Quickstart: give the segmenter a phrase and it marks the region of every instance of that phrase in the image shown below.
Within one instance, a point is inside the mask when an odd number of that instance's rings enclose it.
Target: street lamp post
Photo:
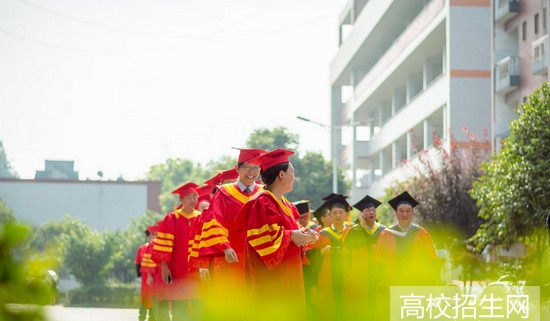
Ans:
[[[331,150],[332,172],[332,193],[338,193],[338,178],[337,163],[336,161],[337,157],[335,141],[335,130],[338,130],[334,126],[325,124],[315,121],[297,115],[297,119],[307,122],[315,124],[322,127],[330,130],[331,136]]]

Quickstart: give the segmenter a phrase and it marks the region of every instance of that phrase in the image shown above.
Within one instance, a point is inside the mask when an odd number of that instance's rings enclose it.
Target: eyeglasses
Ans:
[[[241,168],[247,171],[259,171],[260,169],[260,167],[256,165],[252,165],[246,164],[244,165],[242,165]]]

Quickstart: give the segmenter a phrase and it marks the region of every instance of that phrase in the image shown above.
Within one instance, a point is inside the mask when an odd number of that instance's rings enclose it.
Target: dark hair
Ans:
[[[237,165],[240,169],[245,163],[246,162],[238,162]]]
[[[281,170],[286,172],[290,166],[290,162],[285,162],[273,166],[269,168],[264,171],[260,171],[260,175],[265,185],[269,185],[273,183]]]
[[[150,234],[149,230],[147,229],[144,231],[146,236],[149,236]]]

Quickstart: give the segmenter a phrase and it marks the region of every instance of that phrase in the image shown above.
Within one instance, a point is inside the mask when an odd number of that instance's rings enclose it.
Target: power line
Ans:
[[[254,15],[272,5],[274,1],[270,1],[263,6],[259,7],[255,10],[236,20],[224,26],[202,35],[196,36],[187,40],[167,45],[153,47],[148,49],[126,50],[117,51],[113,50],[95,50],[75,48],[51,43],[30,38],[4,28],[0,27],[0,31],[25,41],[60,50],[85,53],[98,54],[119,54],[148,53],[169,50],[203,40],[208,39],[225,39],[261,36],[263,35],[298,29],[333,17],[333,15],[327,16],[290,26],[281,28],[237,35],[215,36],[242,22],[247,20]],[[164,34],[145,33],[129,29],[107,26],[86,20],[77,18],[54,11],[50,9],[33,4],[25,0],[18,0],[21,2],[41,10],[75,21],[107,29],[141,35],[166,37],[171,38],[183,38],[181,37],[174,37]]]

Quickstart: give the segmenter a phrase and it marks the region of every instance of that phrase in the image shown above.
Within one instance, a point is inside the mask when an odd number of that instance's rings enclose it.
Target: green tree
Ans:
[[[42,304],[51,303],[50,298],[53,293],[51,284],[46,277],[48,269],[54,268],[54,264],[33,251],[25,250],[25,245],[31,232],[31,228],[14,220],[0,221],[0,320],[13,321],[36,321],[45,319],[42,309],[34,306],[27,306],[23,308],[13,304]],[[6,208],[0,199],[0,211]]]
[[[66,243],[63,240],[63,236],[69,233],[72,226],[70,216],[66,215],[65,219],[64,219],[59,222],[53,219],[44,223],[33,229],[33,230],[25,246],[25,251],[34,251],[54,262],[57,267],[59,267],[58,274],[63,275],[70,274],[70,271],[64,267],[64,259]]]
[[[77,218],[72,219],[69,217],[64,218],[71,227],[66,233],[62,235],[62,239],[65,244],[65,265],[82,285],[86,286],[97,285],[101,285],[106,283],[109,270],[109,264],[114,253],[112,242],[109,242],[113,235],[109,234],[105,237],[97,231],[92,229],[83,223]]]
[[[246,142],[247,147],[252,148],[259,148],[267,150],[272,150],[278,148],[284,148],[292,150],[297,150],[299,145],[299,137],[297,134],[289,133],[285,127],[277,127],[273,129],[262,128],[253,130]]]
[[[0,178],[17,178],[18,174],[14,171],[9,161],[8,162],[7,154],[3,146],[3,144],[0,140]]]
[[[313,152],[305,152],[304,156],[291,159],[292,164],[295,168],[296,174],[296,178],[292,192],[288,193],[288,198],[292,201],[302,200],[303,199],[311,201],[310,206],[314,210],[322,204],[322,198],[332,192],[332,163],[325,160],[321,153]],[[344,191],[349,188],[349,184],[345,180],[342,172],[338,169],[338,191]]]
[[[235,167],[235,166],[237,162],[237,156],[238,152],[235,148],[235,156],[229,156],[227,155],[223,156],[216,160],[212,160],[207,163],[206,167],[209,172],[210,172],[210,176],[205,179],[207,179],[213,176],[217,173],[217,171],[230,169],[231,168]]]
[[[125,230],[115,233],[118,236],[115,240],[112,236],[112,241],[116,243],[116,248],[109,264],[109,277],[118,281],[126,283],[132,282],[136,279],[135,259],[138,247],[149,241],[148,240],[145,235],[146,226],[154,225],[163,218],[164,215],[151,211],[147,211],[146,213],[132,219],[131,223]]]
[[[165,163],[151,166],[146,176],[146,180],[158,181],[162,181],[161,195],[159,197],[162,210],[165,213],[169,212],[173,210],[174,202],[177,202],[177,196],[170,193],[178,186],[187,182],[194,182],[200,185],[205,180],[211,176],[211,171],[204,169],[202,165],[198,163],[196,164],[189,160],[179,158],[175,159],[170,158]]]
[[[4,224],[8,222],[13,222],[15,221],[15,217],[13,214],[13,210],[12,210],[6,206],[1,197],[0,200],[0,224]]]
[[[482,250],[487,244],[498,245],[508,248],[518,240],[526,241],[534,249],[533,254],[535,262],[540,266],[544,252],[547,247],[544,226],[544,219],[550,208],[550,190],[547,185],[550,180],[550,127],[550,90],[548,83],[544,83],[541,87],[530,95],[527,102],[523,104],[519,110],[520,118],[510,124],[510,136],[503,141],[501,151],[493,156],[491,160],[482,165],[483,174],[474,184],[471,194],[480,208],[479,216],[485,220],[473,238],[478,248]]]

